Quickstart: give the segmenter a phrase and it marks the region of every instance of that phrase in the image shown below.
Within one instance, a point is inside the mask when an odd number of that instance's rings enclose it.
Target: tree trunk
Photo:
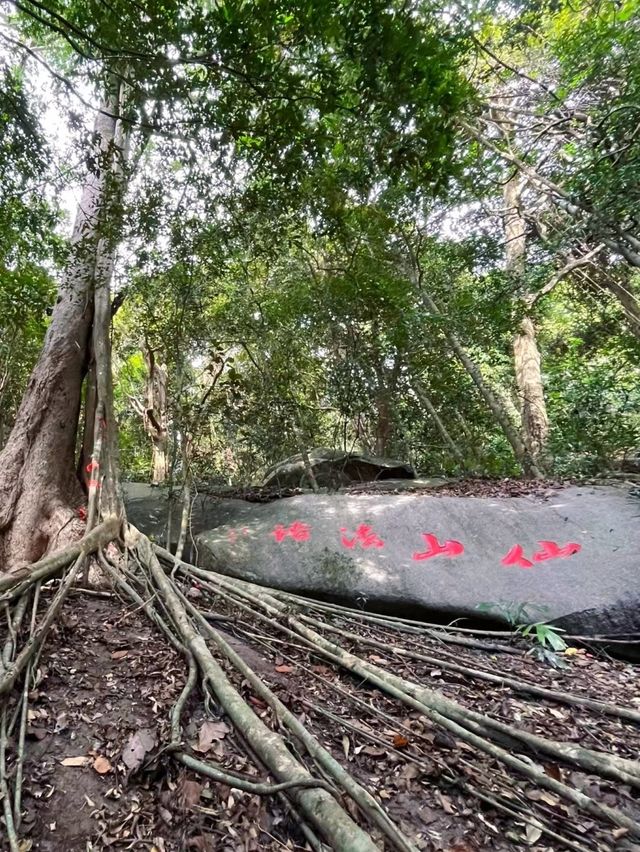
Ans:
[[[117,125],[113,99],[108,97],[104,111],[98,114],[95,124],[95,150],[92,157],[93,169],[86,179],[72,234],[72,255],[62,280],[43,348],[24,395],[9,439],[0,456],[0,568],[7,570],[20,563],[34,561],[50,550],[83,531],[74,509],[85,499],[75,468],[76,444],[83,378],[87,369],[89,342],[94,309],[94,290],[96,279],[111,272],[111,264],[105,264],[104,247],[100,247],[100,227],[107,210]]]
[[[455,335],[449,332],[448,337],[451,347],[463,366],[466,370],[500,426],[511,446],[517,461],[521,466],[525,475],[542,479],[542,473],[528,448],[523,441],[517,428],[511,420],[505,408],[486,382],[479,367],[468,355]]]
[[[529,447],[539,466],[544,466],[544,460],[547,453],[549,426],[543,387],[541,368],[541,357],[537,344],[535,328],[531,317],[525,316],[521,321],[519,331],[514,337],[513,346],[516,382],[522,406],[522,427]]]
[[[376,426],[374,452],[376,456],[383,457],[387,455],[392,429],[392,425],[389,401],[386,393],[380,393],[376,400]]]
[[[393,431],[392,401],[400,372],[400,362],[396,359],[390,369],[383,364],[380,358],[380,364],[376,371],[377,375],[378,387],[376,398],[376,419],[374,451],[377,456],[384,457],[388,455]]]
[[[521,410],[521,418],[524,440],[539,469],[544,467],[549,429],[541,367],[541,358],[537,342],[534,322],[526,313],[513,340],[514,369]],[[526,262],[526,224],[521,212],[521,188],[519,175],[517,172],[504,186],[504,197],[505,267],[508,275],[512,278],[515,291],[522,293]],[[521,295],[521,300],[526,309],[528,301],[525,295]]]
[[[505,407],[491,389],[485,380],[479,367],[470,357],[456,335],[451,331],[445,331],[446,337],[452,350],[472,380],[487,405],[511,446],[515,457],[526,475],[541,478],[542,473],[520,435],[519,431],[510,418]],[[427,307],[434,314],[441,313],[436,303],[425,290],[421,288],[422,296]]]
[[[153,449],[152,466],[152,483],[158,485],[163,484],[166,480],[168,473],[168,427],[167,404],[167,372],[165,364],[157,364],[154,353],[149,344],[145,341],[143,352],[147,369],[147,375],[145,391],[145,404],[143,412],[143,419],[145,431],[151,440]]]
[[[443,423],[426,391],[416,382],[413,385],[413,390],[420,404],[424,407],[434,423],[444,442],[463,469],[466,468],[464,454],[453,439]]]
[[[626,286],[618,281],[613,275],[605,274],[599,279],[602,286],[609,290],[619,303],[623,309],[629,327],[634,336],[640,339],[640,305],[636,297],[633,292],[631,283],[627,282]]]

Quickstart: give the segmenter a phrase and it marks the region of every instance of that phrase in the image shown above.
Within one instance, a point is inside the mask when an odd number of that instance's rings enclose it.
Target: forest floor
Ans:
[[[185,682],[184,662],[140,612],[111,593],[87,594],[77,589],[67,601],[40,657],[37,686],[30,695],[20,852],[143,849],[165,852],[188,850],[238,852],[309,849],[287,798],[246,793],[206,779],[181,767],[159,746],[169,740],[169,713]],[[349,771],[374,793],[418,849],[451,852],[486,850],[640,850],[624,829],[588,816],[554,794],[508,772],[503,765],[432,725],[429,721],[291,641],[265,634],[265,627],[228,603],[203,600],[203,591],[194,584],[189,591],[240,655]],[[368,659],[440,691],[464,705],[545,736],[637,758],[640,747],[639,726],[589,710],[522,696],[505,687],[475,680],[424,661],[399,659],[393,646],[412,647],[445,663],[450,662],[640,709],[638,667],[580,648],[565,656],[566,668],[557,670],[535,660],[522,646],[504,641],[503,650],[459,647],[433,637],[404,635],[351,621],[347,628],[386,644],[388,651],[372,650]],[[194,691],[184,714],[186,744],[192,751],[256,782],[269,778],[216,707]],[[536,761],[550,777],[565,780],[604,804],[616,805],[639,821],[638,791],[543,760]],[[218,659],[223,669],[268,726],[277,727],[273,714],[223,658]],[[343,803],[358,820],[356,809],[344,796]]]

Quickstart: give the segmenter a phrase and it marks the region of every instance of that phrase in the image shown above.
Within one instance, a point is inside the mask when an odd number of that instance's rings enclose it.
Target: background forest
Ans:
[[[232,484],[258,480],[267,466],[306,447],[322,445],[403,458],[426,474],[589,475],[618,466],[640,447],[640,219],[640,21],[638,0],[437,6],[424,3],[187,3],[177,16],[172,3],[145,4],[134,26],[118,3],[51,3],[0,4],[0,300],[0,448],[5,444],[45,336],[81,184],[95,164],[90,153],[94,119],[110,111],[103,80],[118,79],[130,117],[123,193],[117,194],[102,235],[117,247],[114,277],[113,363],[122,475],[126,479],[192,479]],[[196,56],[195,33],[213,22],[219,29],[219,55]]]

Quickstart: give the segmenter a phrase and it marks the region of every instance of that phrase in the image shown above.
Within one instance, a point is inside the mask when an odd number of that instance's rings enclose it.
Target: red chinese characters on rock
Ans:
[[[234,528],[233,528],[228,531],[227,537],[230,543],[233,544],[237,543],[239,532]],[[240,531],[240,535],[241,534],[245,536],[249,535],[249,530],[245,527]]]
[[[372,547],[379,548],[384,548],[384,541],[377,536],[369,525],[362,524],[358,526],[354,537],[349,537],[347,528],[341,528],[341,542],[343,546],[350,549],[354,549],[357,543],[364,549],[368,549]]]
[[[582,548],[580,544],[574,542],[570,542],[561,547],[556,542],[547,540],[542,540],[538,542],[540,549],[533,554],[531,560],[525,556],[522,545],[518,544],[513,546],[501,561],[501,564],[508,567],[515,566],[525,569],[533,568],[533,564],[559,558],[567,558],[580,552]]]
[[[427,545],[427,549],[422,552],[415,552],[411,558],[415,561],[424,561],[439,556],[444,556],[450,558],[456,557],[464,553],[464,547],[462,543],[456,540],[447,540],[441,545],[435,535],[430,533],[426,534],[421,534]]]
[[[282,524],[278,524],[271,533],[274,537],[276,542],[281,543],[288,537],[297,542],[309,541],[310,537],[310,526],[300,521],[294,521],[290,526],[285,528]]]

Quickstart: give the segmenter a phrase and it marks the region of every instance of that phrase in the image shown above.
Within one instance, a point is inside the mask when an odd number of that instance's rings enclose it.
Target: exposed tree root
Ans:
[[[0,575],[0,592],[6,593],[0,596],[0,600],[13,600],[37,582],[47,579],[80,557],[84,558],[110,542],[116,537],[120,524],[119,518],[111,517],[102,523],[78,541],[71,545],[38,561],[27,568],[15,573]]]
[[[510,687],[516,691],[526,693],[571,706],[582,706],[607,715],[640,724],[640,712],[632,709],[557,690],[548,689],[514,678],[468,667],[418,652],[394,646],[391,652],[395,655],[430,663],[442,669],[459,673],[472,678]],[[300,614],[301,621],[318,626],[327,631],[337,633],[352,641],[388,652],[389,645],[374,639],[340,629],[330,624],[321,622]]]
[[[148,567],[152,577],[163,595],[163,601],[172,617],[182,640],[198,663],[205,679],[232,722],[277,778],[283,781],[299,780],[310,781],[312,777],[306,768],[293,758],[281,737],[267,727],[242,698],[211,654],[203,637],[194,627],[174,585],[161,568],[148,540],[140,535],[137,545],[138,556]],[[337,850],[348,852],[373,852],[376,848],[370,837],[356,824],[330,794],[323,788],[307,789],[293,788],[290,794],[305,816]]]
[[[338,613],[343,613],[352,618],[373,624],[390,628],[400,632],[412,633],[431,637],[447,644],[451,644],[491,652],[521,655],[525,652],[521,649],[504,644],[493,643],[458,635],[464,633],[491,637],[514,637],[513,631],[483,631],[452,627],[449,631],[445,626],[427,623],[423,624],[414,620],[365,612],[336,604],[328,604],[317,601],[310,602],[304,597],[287,592],[270,588],[269,592],[273,597],[315,609]]]
[[[85,555],[80,555],[76,560],[58,589],[52,601],[42,622],[32,634],[13,662],[7,668],[0,680],[0,695],[10,691],[19,676],[40,649],[54,620],[58,613],[77,576],[78,570],[84,564]]]
[[[632,837],[640,837],[640,827],[632,817],[547,774],[534,760],[540,754],[576,769],[640,789],[640,763],[616,755],[550,739],[466,707],[415,679],[358,655],[354,647],[376,648],[395,661],[416,660],[462,676],[638,724],[640,715],[636,710],[544,687],[461,664],[421,650],[413,644],[409,649],[347,629],[349,622],[359,630],[363,624],[442,639],[443,630],[424,631],[413,625],[318,603],[198,569],[172,557],[129,526],[121,565],[114,564],[100,549],[120,531],[116,519],[99,525],[76,545],[37,563],[32,577],[3,578],[8,624],[0,671],[0,695],[6,696],[22,677],[21,693],[11,720],[4,700],[0,722],[0,787],[5,827],[11,852],[20,848],[22,767],[31,674],[50,627],[75,581],[88,553],[97,551],[100,565],[118,593],[147,615],[185,660],[189,674],[171,713],[171,741],[160,751],[195,773],[254,795],[276,796],[285,802],[313,849],[333,848],[342,852],[371,852],[382,847],[375,838],[401,852],[416,852],[417,846],[395,824],[376,797],[359,783],[234,649],[216,626],[221,617],[214,612],[216,598],[265,626],[267,632],[249,635],[273,651],[274,644],[304,649],[352,674],[448,732],[459,742],[496,760],[506,784],[509,772],[514,772],[597,818],[625,829]],[[201,699],[226,715],[259,767],[263,766],[275,781],[243,776],[190,754],[182,739],[182,718],[187,702],[199,685]],[[532,816],[526,804],[470,782],[442,761],[441,772],[448,782],[488,805],[537,830],[567,848],[582,852],[587,847],[558,831],[542,817]],[[302,697],[310,712],[325,717],[335,726],[394,751],[378,735]],[[280,733],[265,724],[233,684],[220,659],[269,707]],[[66,568],[61,582],[43,614],[37,619],[39,582]],[[398,720],[339,685],[329,684],[352,703],[398,727]],[[195,577],[203,594],[202,611],[186,593],[191,581]],[[29,636],[20,648],[22,625],[31,600],[33,604]],[[395,750],[396,759],[415,763],[426,772],[424,759]],[[355,820],[353,806],[347,809],[341,799],[348,795],[362,818]],[[235,624],[242,633],[244,621],[226,617],[222,624]],[[495,788],[496,779],[486,779],[487,786]],[[9,753],[9,741],[17,742],[13,753]],[[158,555],[171,569],[162,568]],[[421,736],[406,728],[407,735]],[[520,752],[529,751],[533,761]]]
[[[200,623],[201,627],[205,633],[244,676],[259,696],[271,706],[279,720],[300,740],[316,763],[343,788],[369,817],[393,843],[395,847],[406,852],[414,852],[415,847],[407,838],[402,835],[376,801],[333,757],[328,750],[322,747],[319,743],[234,650],[224,638],[206,622],[193,606],[188,605]]]
[[[277,630],[296,637],[331,661],[367,680],[448,730],[458,738],[494,757],[539,785],[552,791],[591,814],[625,828],[635,836],[640,836],[640,826],[622,811],[600,803],[574,788],[549,776],[535,765],[515,756],[506,749],[518,742],[529,746],[535,754],[541,751],[561,761],[634,786],[640,786],[640,764],[616,756],[546,739],[465,708],[436,692],[392,674],[333,643],[292,615],[290,609],[263,589],[252,584],[203,571],[183,563],[173,562],[183,571],[196,577],[200,583],[225,596],[235,598],[237,603]]]

